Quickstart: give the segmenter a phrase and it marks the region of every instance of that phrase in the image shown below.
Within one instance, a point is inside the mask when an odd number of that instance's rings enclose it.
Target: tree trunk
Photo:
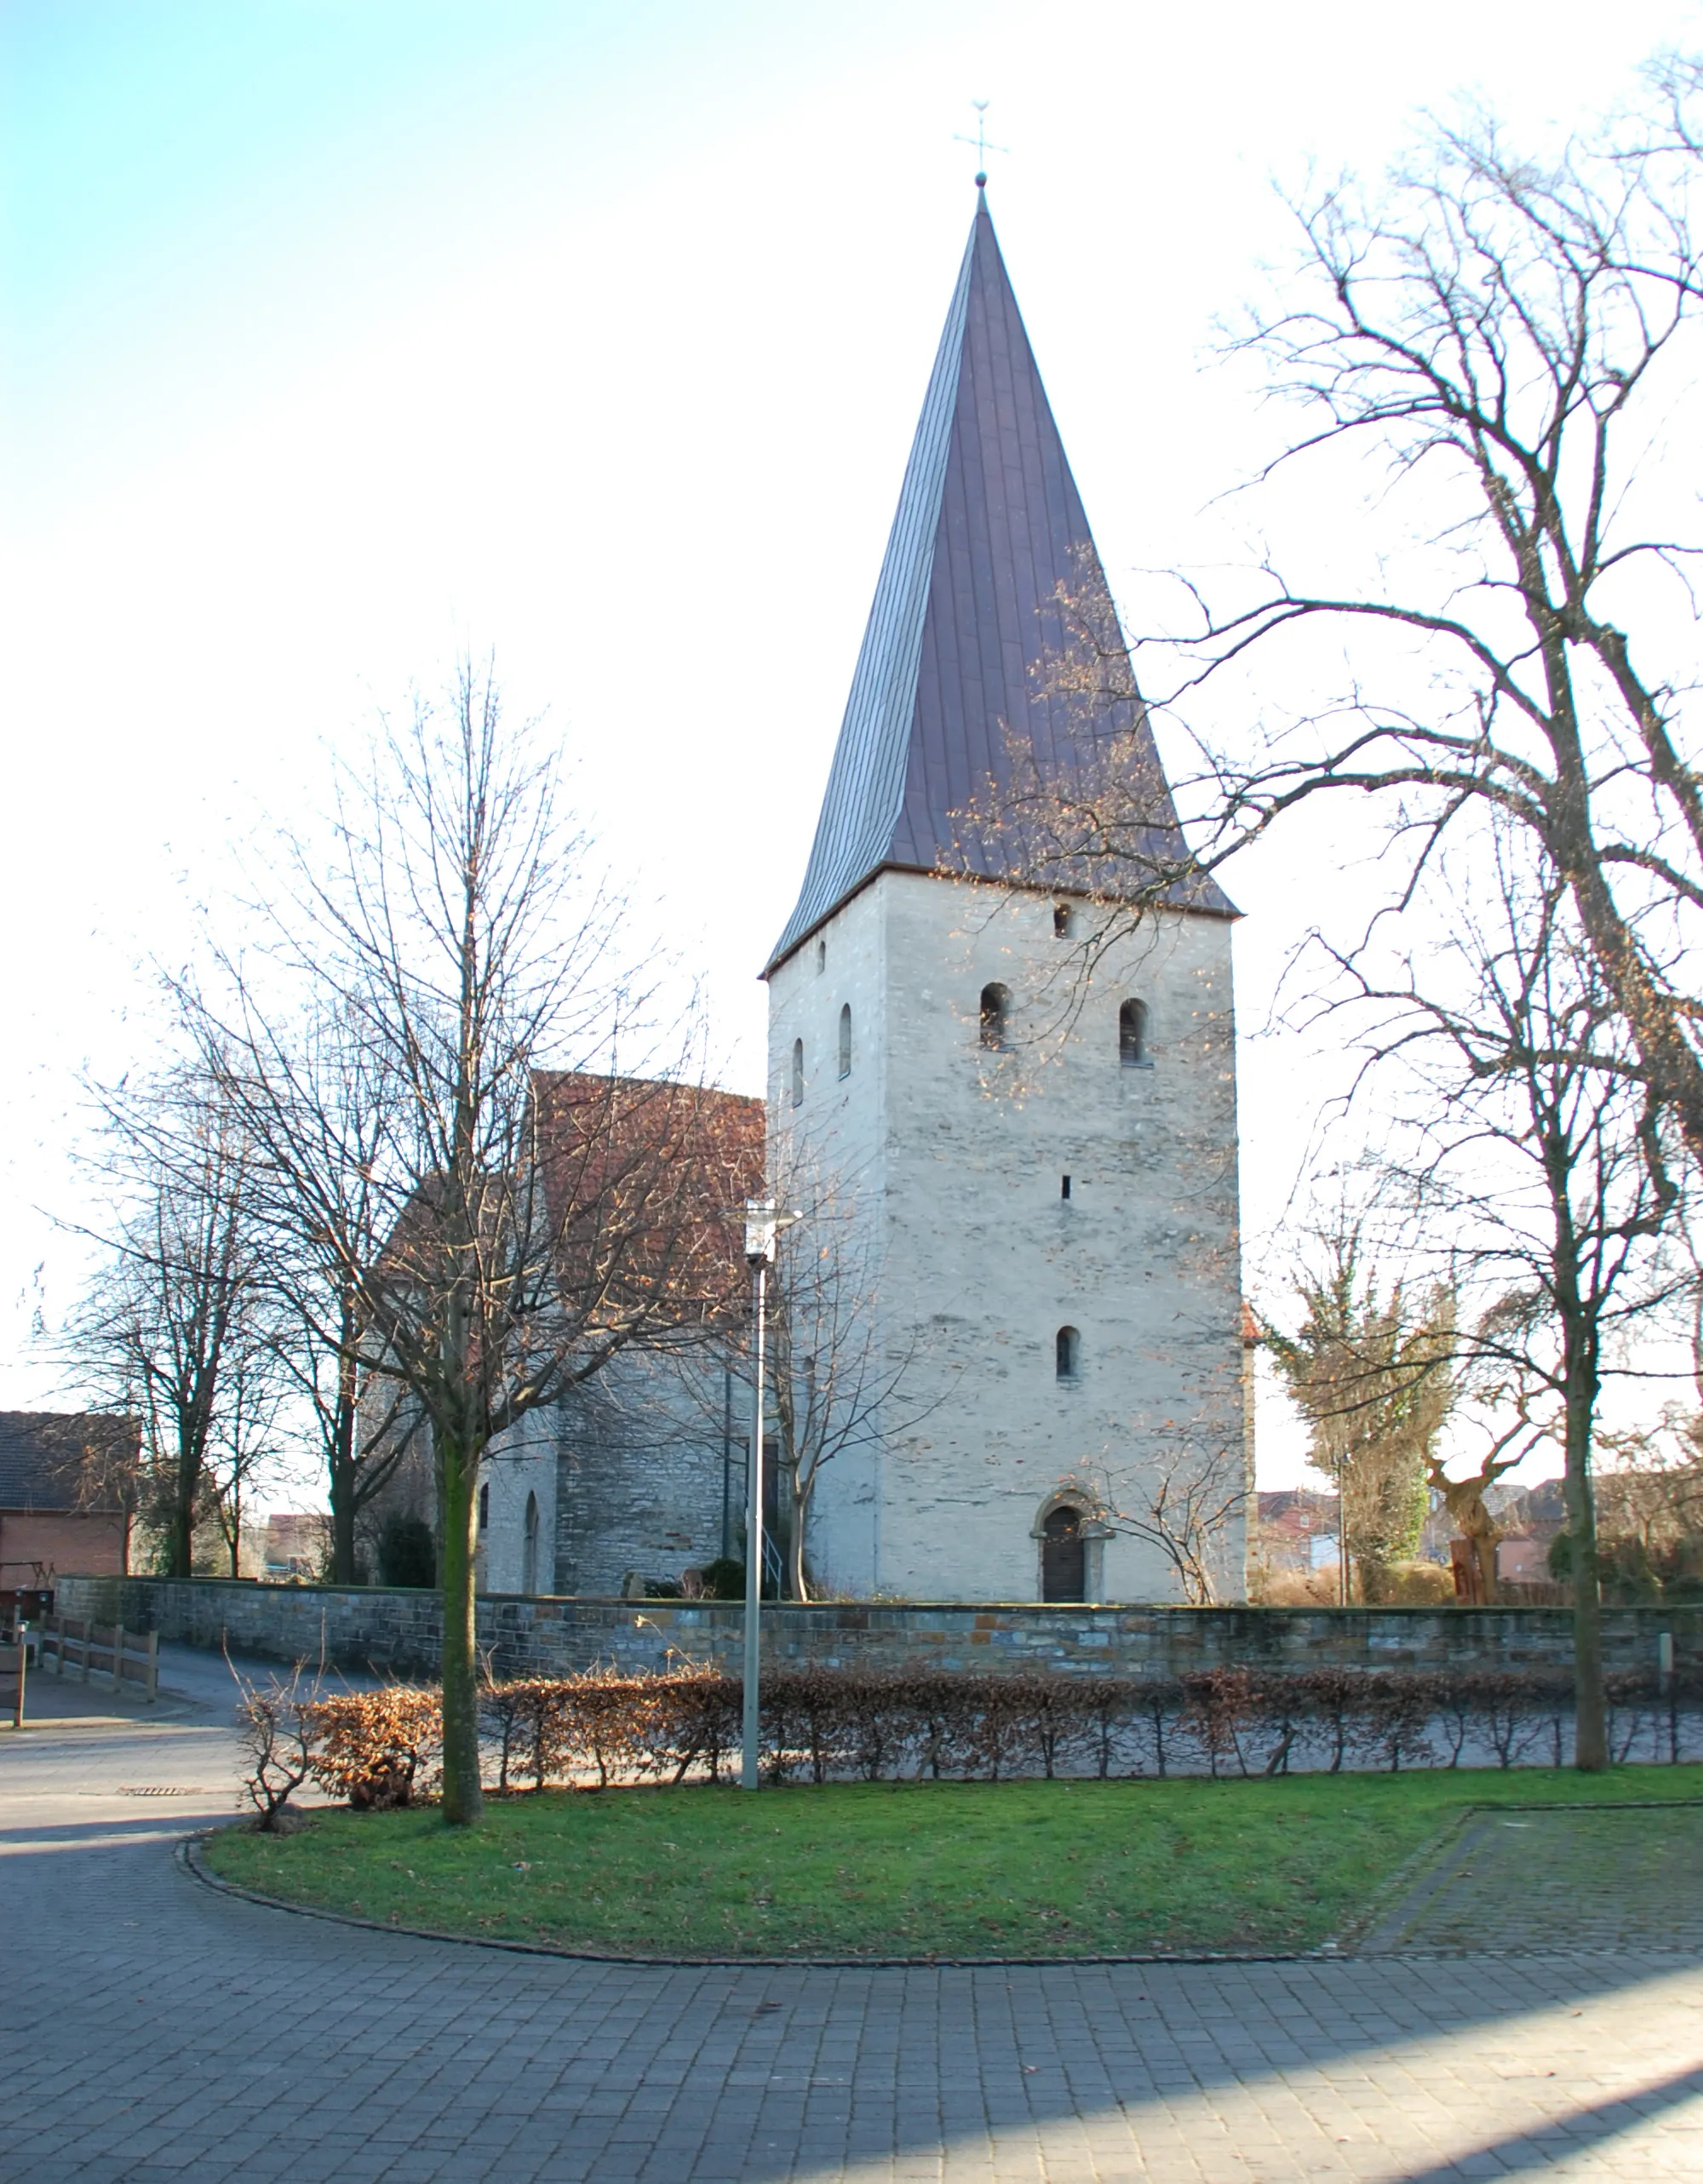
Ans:
[[[442,1615],[443,1816],[447,1826],[475,1826],[483,1816],[479,1758],[474,1574],[477,1460],[462,1446],[449,1446],[440,1436],[439,1447],[442,1547],[441,1596]]]
[[[800,1492],[797,1467],[789,1465],[783,1473],[786,1491],[788,1524],[785,1558],[785,1591],[788,1597],[801,1602],[808,1598],[804,1562],[805,1499]]]
[[[352,1585],[358,1582],[357,1558],[353,1480],[339,1467],[332,1471],[330,1481],[331,1526],[330,1581],[335,1586]]]
[[[196,1489],[198,1482],[199,1461],[180,1446],[174,1473],[174,1492],[167,1532],[169,1575],[175,1579],[187,1579],[192,1575]]]
[[[1595,1390],[1582,1366],[1574,1366],[1567,1387],[1565,1488],[1573,1581],[1575,1693],[1575,1765],[1583,1771],[1602,1771],[1608,1766],[1606,1711],[1602,1648],[1600,1583],[1590,1462]]]
[[[332,1426],[329,1466],[329,1494],[331,1514],[331,1583],[347,1586],[358,1582],[355,1524],[358,1505],[357,1442],[358,1408],[354,1366],[347,1354],[338,1360],[338,1392]],[[346,1337],[350,1337],[353,1314],[346,1307],[343,1323]]]

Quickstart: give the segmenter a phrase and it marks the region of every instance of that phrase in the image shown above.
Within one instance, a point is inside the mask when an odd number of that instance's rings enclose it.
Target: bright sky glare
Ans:
[[[1298,13],[1236,1],[1196,11],[1109,0],[868,0],[854,9],[776,1],[280,0],[262,9],[214,0],[14,0],[3,15],[6,168],[8,854],[0,872],[9,967],[0,1202],[0,1407],[62,1396],[28,1337],[32,1312],[64,1309],[80,1258],[50,1217],[77,1214],[76,1075],[146,1063],[151,962],[181,957],[199,904],[220,901],[245,845],[322,805],[325,755],[466,646],[494,649],[513,704],[548,712],[572,760],[576,796],[639,908],[705,983],[725,1082],[760,1086],[763,960],[795,892],[925,379],[972,206],[972,98],[989,99],[989,203],[1110,576],[1230,552],[1228,520],[1209,506],[1264,443],[1244,387],[1206,366],[1215,330],[1286,241],[1272,181],[1396,158],[1419,107],[1479,95],[1521,129],[1563,128],[1617,95],[1652,49],[1694,37],[1698,11],[1671,0],[1551,0],[1540,36],[1520,0],[1442,0],[1420,13],[1319,0]],[[1280,1212],[1326,1081],[1258,1034],[1284,952],[1329,902],[1331,856],[1300,838],[1238,870],[1246,1226],[1257,1237]],[[1296,1436],[1267,1406],[1261,1482],[1299,1480]]]

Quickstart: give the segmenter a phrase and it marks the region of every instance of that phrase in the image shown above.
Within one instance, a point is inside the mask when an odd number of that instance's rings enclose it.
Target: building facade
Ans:
[[[120,1414],[0,1412],[0,1593],[51,1586],[58,1573],[118,1576],[127,1573],[140,1458],[140,1425],[135,1418]]]

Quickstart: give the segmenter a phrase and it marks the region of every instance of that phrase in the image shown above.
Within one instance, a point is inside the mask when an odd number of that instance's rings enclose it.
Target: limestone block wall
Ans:
[[[817,1522],[820,1568],[836,1588],[974,1600],[1031,1597],[1039,1591],[1039,1528],[1052,1499],[1138,1517],[1166,1466],[1200,1465],[1224,1451],[1239,1483],[1245,1450],[1230,925],[1223,919],[1163,914],[1104,950],[1085,985],[1082,928],[1058,936],[1050,898],[888,871],[856,897],[771,978],[770,1092],[772,1144],[832,1163],[852,1185],[878,1238],[883,1353],[904,1368],[878,1442],[825,1483]],[[1112,1601],[1174,1597],[1175,1578],[1161,1551],[1114,1520],[1098,1544],[1090,1589]],[[980,996],[994,983],[1011,994],[1009,1051],[990,1053],[981,1045]],[[1145,1009],[1144,1067],[1121,1065],[1118,1009],[1127,999]],[[1245,1543],[1237,1528],[1221,1540],[1220,1591],[1241,1592]],[[853,1069],[837,1076],[834,1028],[848,1000],[854,1012]],[[1077,1330],[1079,1370],[1061,1381],[1055,1344],[1060,1327]],[[792,1103],[793,1042],[804,1040],[804,1102]]]
[[[555,1434],[553,1573],[542,1584],[573,1594],[618,1594],[629,1573],[648,1579],[672,1579],[715,1559],[723,1551],[724,1508],[730,1504],[736,1531],[743,1504],[749,1414],[749,1389],[718,1355],[672,1357],[627,1354],[615,1359],[582,1392],[550,1413]],[[494,1564],[490,1590],[523,1590],[516,1579],[504,1580]]]
[[[774,1664],[1008,1671],[1044,1667],[1085,1676],[1168,1677],[1214,1665],[1293,1670],[1333,1664],[1364,1668],[1566,1668],[1572,1659],[1571,1614],[1554,1608],[1268,1609],[934,1605],[840,1602],[765,1608],[764,1659]],[[322,1632],[333,1662],[400,1674],[435,1673],[441,1629],[436,1594],[375,1588],[270,1586],[249,1582],[73,1577],[58,1581],[60,1611],[157,1631],[163,1639],[290,1660],[318,1655]],[[607,1664],[631,1671],[662,1670],[673,1658],[714,1662],[737,1674],[743,1624],[736,1604],[494,1596],[479,1602],[479,1635],[502,1674],[567,1674]],[[1610,1671],[1653,1669],[1660,1633],[1671,1635],[1677,1665],[1703,1671],[1703,1608],[1614,1608],[1604,1611],[1605,1659]]]
[[[554,1587],[557,1527],[558,1440],[556,1419],[551,1411],[534,1412],[490,1445],[480,1466],[481,1515],[478,1539],[478,1581],[480,1590],[532,1592]],[[529,1514],[532,1520],[532,1539],[529,1544]]]

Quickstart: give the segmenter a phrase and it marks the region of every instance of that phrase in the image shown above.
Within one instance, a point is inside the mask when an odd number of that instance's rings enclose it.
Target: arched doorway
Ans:
[[[1081,1602],[1087,1599],[1087,1556],[1081,1512],[1073,1506],[1062,1505],[1054,1509],[1045,1519],[1041,1536],[1041,1596],[1045,1602]]]
[[[533,1595],[538,1592],[538,1556],[540,1516],[536,1493],[529,1493],[525,1514],[522,1581],[521,1591],[525,1595]]]

